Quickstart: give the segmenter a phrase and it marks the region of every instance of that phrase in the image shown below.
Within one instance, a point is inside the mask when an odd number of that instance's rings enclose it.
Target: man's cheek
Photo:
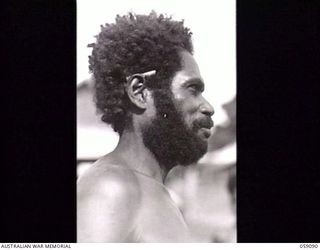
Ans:
[[[185,123],[186,127],[190,129],[190,130],[194,130],[194,121],[190,115],[184,114],[183,117],[183,122]]]

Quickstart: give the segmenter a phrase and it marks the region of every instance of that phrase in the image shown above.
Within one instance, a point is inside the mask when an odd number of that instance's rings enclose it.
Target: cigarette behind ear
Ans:
[[[144,73],[142,74],[146,77],[149,77],[155,75],[156,74],[156,70],[152,70]]]

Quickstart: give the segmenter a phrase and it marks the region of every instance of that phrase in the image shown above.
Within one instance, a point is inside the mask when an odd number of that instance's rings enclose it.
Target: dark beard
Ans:
[[[154,90],[154,100],[156,111],[157,111],[156,116],[150,123],[143,128],[142,133],[144,145],[152,152],[159,164],[167,169],[170,169],[177,165],[189,165],[198,161],[207,151],[207,142],[200,139],[196,134],[199,128],[199,124],[204,121],[195,121],[191,129],[187,127],[183,119],[182,112],[179,111],[172,101],[172,93],[168,90]]]

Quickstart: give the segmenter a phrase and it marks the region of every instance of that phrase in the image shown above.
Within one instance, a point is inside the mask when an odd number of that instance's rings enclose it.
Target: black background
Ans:
[[[5,115],[1,116],[2,124],[7,125],[3,135],[4,141],[2,166],[1,183],[3,187],[4,194],[1,198],[1,225],[4,230],[0,235],[0,242],[76,242],[76,108],[76,4],[71,1],[34,1],[12,1],[1,6],[6,13],[5,29],[1,32],[5,45],[4,49],[6,69],[3,75],[6,79],[1,81]]]
[[[320,155],[318,151],[319,135],[318,128],[320,124],[318,87],[319,83],[319,1],[237,1],[237,137],[238,143],[237,198],[238,242],[319,242],[319,191],[320,181],[318,173]],[[76,242],[76,3],[71,1],[41,1],[34,0],[18,3],[13,1],[2,6],[5,11],[5,26],[2,30],[4,45],[4,70],[2,82],[2,124],[6,126],[3,136],[1,183],[1,224],[4,232],[0,234],[0,242]]]
[[[319,225],[319,194],[320,180],[319,176],[320,158],[319,150],[320,100],[318,92],[319,86],[319,35],[320,29],[319,10],[319,1],[237,1],[237,107],[238,163],[237,167],[238,229],[238,242],[320,242]]]

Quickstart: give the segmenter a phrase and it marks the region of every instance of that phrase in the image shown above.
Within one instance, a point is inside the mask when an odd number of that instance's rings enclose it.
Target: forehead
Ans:
[[[182,86],[182,85],[190,80],[199,80],[203,82],[198,65],[193,57],[189,52],[184,51],[180,52],[181,68],[178,72],[177,71],[173,78],[171,87],[173,91],[176,90]]]

